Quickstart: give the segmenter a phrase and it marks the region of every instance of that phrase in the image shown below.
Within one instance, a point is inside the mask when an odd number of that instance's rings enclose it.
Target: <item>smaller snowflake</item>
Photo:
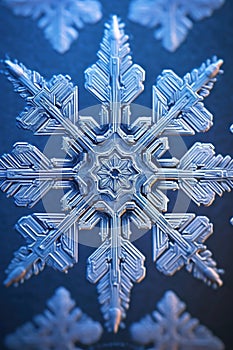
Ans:
[[[153,311],[152,316],[148,315],[137,323],[134,323],[131,327],[131,333],[133,340],[144,345],[153,343],[155,345],[148,350],[196,350],[200,349],[205,350],[224,350],[224,345],[220,339],[216,337],[204,326],[200,325],[198,320],[191,317],[190,313],[186,312],[186,305],[177,296],[173,291],[167,291],[161,301],[157,305],[158,311]]]
[[[213,11],[223,5],[224,0],[194,0],[190,1],[184,0],[133,0],[130,6],[129,13],[129,19],[142,25],[149,27],[155,27],[154,35],[156,39],[161,40],[165,49],[172,52],[176,50],[186,38],[190,29],[191,29],[193,25],[192,20],[197,21],[201,20],[212,15]]]
[[[75,302],[71,299],[70,294],[64,287],[61,287],[56,290],[54,295],[47,303],[48,309],[44,311],[44,313],[35,317],[33,323],[31,322],[25,324],[19,328],[14,333],[7,336],[5,341],[7,348],[14,350],[48,350],[52,349],[59,350],[82,350],[76,347],[77,343],[85,345],[89,345],[96,342],[100,339],[102,333],[102,329],[101,325],[82,313],[81,309],[75,307]]]
[[[114,153],[110,159],[106,157],[106,159],[102,158],[102,163],[96,173],[99,180],[98,183],[98,189],[102,192],[106,191],[110,194],[115,198],[122,190],[126,190],[131,188],[133,179],[138,173],[138,172],[133,165],[131,159],[120,158],[117,153]]]
[[[3,0],[3,3],[12,10],[15,15],[19,15],[27,17],[29,16],[38,21],[38,27],[43,29],[46,39],[48,39],[54,49],[60,53],[64,53],[68,51],[73,41],[79,37],[78,29],[82,29],[85,23],[95,23],[100,20],[102,16],[101,5],[98,0]]]

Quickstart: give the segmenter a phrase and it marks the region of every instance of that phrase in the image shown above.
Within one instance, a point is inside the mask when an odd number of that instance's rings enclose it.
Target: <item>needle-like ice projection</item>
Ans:
[[[212,114],[204,107],[203,100],[210,93],[223,62],[218,58],[209,59],[198,68],[181,78],[171,70],[163,71],[153,89],[153,105],[151,117],[142,116],[131,122],[130,105],[143,90],[145,71],[131,60],[128,37],[124,32],[124,25],[114,15],[106,26],[97,61],[85,71],[86,87],[101,103],[101,118],[80,116],[78,112],[78,91],[68,76],[58,75],[47,81],[38,73],[30,70],[17,61],[5,60],[6,75],[22,98],[26,99],[26,109],[17,117],[18,126],[32,131],[37,135],[49,135],[55,132],[64,133],[63,146],[67,153],[67,159],[49,159],[37,148],[27,143],[18,142],[14,146],[12,153],[3,155],[0,161],[0,187],[8,196],[12,196],[17,205],[32,207],[51,189],[63,188],[65,192],[62,201],[63,213],[37,213],[21,218],[15,227],[28,243],[17,251],[7,270],[6,286],[19,283],[42,271],[46,264],[58,270],[65,272],[78,262],[79,231],[98,227],[102,243],[87,260],[87,280],[98,285],[99,300],[108,330],[116,332],[124,319],[129,305],[131,287],[145,277],[144,256],[131,241],[133,227],[151,230],[153,242],[153,256],[157,269],[166,275],[171,276],[183,267],[197,278],[214,287],[222,286],[221,273],[204,242],[214,232],[208,218],[190,213],[167,213],[167,190],[181,190],[198,205],[211,205],[216,194],[222,195],[224,191],[230,191],[233,184],[233,162],[229,156],[215,155],[213,144],[196,142],[179,160],[165,153],[169,150],[167,134],[191,135],[208,130],[212,125]]]

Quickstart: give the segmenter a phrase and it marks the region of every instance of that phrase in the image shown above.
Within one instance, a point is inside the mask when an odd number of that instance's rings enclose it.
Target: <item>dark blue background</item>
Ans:
[[[186,138],[185,142],[190,146],[196,141],[210,142],[216,145],[216,153],[232,154],[233,135],[229,131],[229,127],[233,121],[233,59],[233,2],[228,0],[220,10],[215,11],[213,16],[195,24],[184,44],[174,53],[165,52],[160,42],[153,40],[153,31],[137,25],[127,20],[129,0],[102,0],[103,10],[103,19],[95,25],[87,25],[80,33],[80,37],[63,56],[54,51],[35,22],[29,18],[15,17],[10,10],[0,5],[0,57],[4,58],[6,54],[21,61],[29,68],[37,70],[46,78],[59,73],[69,74],[79,87],[79,101],[80,109],[93,105],[96,101],[84,88],[84,70],[96,60],[96,55],[103,32],[104,22],[114,13],[119,15],[126,24],[126,31],[129,35],[134,61],[142,66],[146,71],[145,91],[135,102],[151,107],[151,87],[163,68],[170,68],[182,76],[193,68],[198,66],[207,58],[215,54],[224,59],[224,75],[220,77],[212,93],[206,100],[205,104],[215,117],[214,125],[208,133]],[[146,256],[147,277],[133,288],[131,302],[126,321],[127,326],[143,317],[146,313],[150,313],[155,309],[155,305],[167,289],[172,289],[187,303],[189,312],[222,339],[228,350],[232,350],[233,346],[232,320],[233,316],[233,252],[233,230],[228,221],[233,214],[232,195],[227,193],[221,198],[217,198],[211,207],[198,208],[194,205],[190,206],[189,211],[208,216],[214,225],[214,234],[207,243],[219,265],[225,269],[224,286],[218,290],[213,290],[195,279],[185,271],[181,271],[171,278],[166,277],[157,272],[152,262],[151,239],[149,232],[135,243]],[[34,277],[18,288],[11,287],[7,289],[2,286],[4,271],[12,257],[14,251],[24,244],[24,240],[15,231],[13,227],[19,218],[32,212],[44,212],[41,203],[32,210],[16,207],[11,199],[6,199],[4,194],[0,193],[0,262],[1,266],[0,303],[0,331],[2,339],[16,328],[44,310],[46,301],[58,286],[63,285],[68,289],[81,308],[94,319],[103,323],[97,298],[96,288],[85,280],[85,261],[93,249],[80,245],[80,262],[66,275],[54,271],[47,267],[39,276]],[[0,81],[0,154],[10,151],[15,141],[27,141],[42,148],[47,139],[34,136],[16,127],[15,118],[24,106],[24,102],[14,93],[11,86],[2,75]],[[127,329],[115,335],[104,333],[102,341],[130,341]]]

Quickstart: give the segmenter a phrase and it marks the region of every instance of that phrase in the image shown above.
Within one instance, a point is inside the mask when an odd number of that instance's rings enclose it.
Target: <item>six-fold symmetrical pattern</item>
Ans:
[[[87,89],[101,101],[101,118],[78,116],[78,92],[68,76],[57,75],[47,82],[39,73],[29,70],[17,61],[5,60],[6,74],[17,92],[26,100],[27,106],[17,119],[19,126],[32,131],[37,135],[65,134],[62,145],[67,154],[67,159],[49,159],[34,146],[21,142],[16,144],[11,154],[4,154],[0,161],[0,187],[9,196],[13,196],[17,205],[33,207],[51,188],[63,188],[65,192],[61,204],[66,213],[36,213],[20,219],[16,227],[28,244],[17,251],[7,270],[6,285],[17,284],[40,272],[46,264],[65,272],[78,262],[78,231],[84,229],[92,230],[95,226],[99,227],[102,243],[88,259],[87,277],[90,282],[98,284],[99,300],[108,329],[117,333],[129,304],[132,283],[141,281],[145,277],[144,257],[130,240],[132,223],[140,229],[151,229],[153,240],[153,254],[156,267],[166,275],[171,275],[184,267],[197,278],[215,287],[222,284],[219,270],[204,242],[212,233],[212,226],[207,217],[186,213],[162,213],[167,210],[167,190],[181,190],[197,204],[210,205],[216,195],[231,190],[233,183],[233,163],[229,156],[215,155],[214,148],[211,144],[195,143],[180,160],[165,154],[169,147],[167,135],[178,134],[190,135],[208,130],[212,124],[212,115],[204,106],[202,101],[211,91],[223,61],[214,58],[203,63],[199,69],[195,69],[181,78],[170,70],[164,70],[153,88],[153,107],[151,117],[141,117],[131,121],[130,105],[143,90],[144,70],[138,65],[132,63],[127,36],[124,32],[124,26],[114,15],[106,27],[97,62],[85,71]]]

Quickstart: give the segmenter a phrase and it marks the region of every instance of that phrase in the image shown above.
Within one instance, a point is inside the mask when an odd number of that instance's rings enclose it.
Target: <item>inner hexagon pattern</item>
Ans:
[[[29,70],[17,61],[5,60],[6,74],[17,92],[26,100],[27,106],[17,119],[19,126],[32,131],[37,135],[66,134],[63,138],[63,148],[67,154],[67,159],[49,159],[34,146],[22,142],[16,143],[11,154],[4,154],[0,160],[0,187],[9,196],[13,196],[17,205],[32,207],[52,188],[66,190],[61,202],[65,213],[36,213],[20,219],[16,227],[28,244],[17,251],[7,270],[6,285],[17,284],[42,271],[46,264],[58,270],[65,272],[78,262],[78,234],[80,230],[98,228],[102,243],[87,260],[87,279],[93,283],[98,283],[99,300],[108,330],[116,332],[126,315],[133,283],[141,281],[145,277],[144,257],[131,241],[131,223],[141,229],[151,230],[153,241],[153,257],[159,271],[169,276],[184,267],[197,278],[214,287],[221,286],[220,272],[204,242],[212,233],[212,226],[207,217],[188,213],[167,213],[167,190],[181,190],[197,204],[210,205],[217,194],[221,196],[224,191],[230,191],[233,185],[233,162],[229,156],[215,155],[213,144],[195,143],[179,160],[166,154],[169,149],[167,134],[191,135],[208,130],[212,124],[212,115],[204,106],[202,101],[208,95],[214,84],[223,61],[216,58],[209,59],[198,68],[181,78],[170,70],[164,70],[153,88],[153,102],[152,115],[131,120],[130,107],[133,100],[143,91],[144,71],[140,66],[132,63],[127,36],[124,32],[124,26],[115,15],[106,26],[97,62],[85,71],[87,89],[101,101],[101,119],[78,115],[78,92],[68,76],[57,75],[47,82],[39,73]]]
[[[98,190],[103,193],[105,192],[110,194],[113,198],[117,198],[120,193],[126,190],[131,190],[133,183],[133,179],[138,173],[133,165],[132,159],[128,158],[124,158],[120,155],[114,151],[110,156],[100,157],[100,164],[96,173],[98,180]]]

